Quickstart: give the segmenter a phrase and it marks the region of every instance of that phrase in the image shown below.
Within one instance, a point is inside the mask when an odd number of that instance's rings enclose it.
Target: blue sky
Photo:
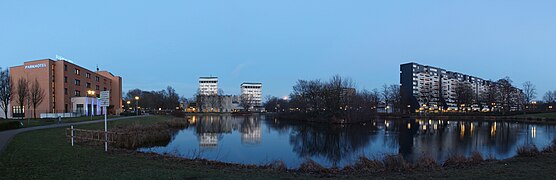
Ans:
[[[528,80],[536,84],[540,98],[547,90],[556,89],[553,71],[556,65],[556,1],[472,0],[448,1],[444,0],[386,1],[353,0],[349,1],[315,0],[275,0],[271,1],[251,0],[156,1],[122,0],[115,1],[3,0],[0,4],[0,67],[19,65],[24,61],[54,57],[58,54],[74,61],[78,64],[93,69],[98,65],[124,78],[124,92],[131,88],[158,90],[171,85],[181,94],[190,97],[197,88],[197,77],[212,75],[220,77],[220,87],[228,94],[238,94],[240,84],[245,81],[263,82],[265,95],[283,96],[290,93],[292,85],[299,79],[326,79],[335,74],[352,77],[360,88],[377,88],[386,83],[399,83],[399,64],[412,61],[478,76],[487,79],[498,79],[509,75],[517,86]]]

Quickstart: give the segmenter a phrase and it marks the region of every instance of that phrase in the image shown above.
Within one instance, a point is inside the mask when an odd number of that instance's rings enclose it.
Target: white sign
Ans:
[[[36,64],[34,65],[29,65],[25,66],[25,69],[31,69],[42,68],[46,68],[47,67],[46,64]]]
[[[108,107],[110,103],[109,101],[110,97],[110,91],[101,91],[100,94],[100,102],[99,100],[101,107]]]

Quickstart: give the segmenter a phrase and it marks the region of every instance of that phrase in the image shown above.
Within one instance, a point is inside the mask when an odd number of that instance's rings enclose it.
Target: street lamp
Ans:
[[[138,106],[139,108],[138,103],[140,98],[138,97],[140,96],[135,96],[136,104],[136,115],[138,116],[139,115],[139,111]]]
[[[91,119],[90,117],[91,121],[94,114],[94,106],[93,99],[91,99],[91,108],[90,110],[91,114]],[[88,96],[93,97],[95,96],[95,91],[93,90],[88,90],[87,92]]]

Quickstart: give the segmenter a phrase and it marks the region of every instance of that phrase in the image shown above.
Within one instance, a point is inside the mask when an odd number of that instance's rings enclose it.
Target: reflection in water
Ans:
[[[186,154],[191,151],[203,150],[202,158],[238,163],[253,164],[267,163],[272,160],[283,160],[290,167],[297,167],[305,159],[310,158],[327,167],[342,167],[355,162],[359,156],[364,155],[371,158],[380,158],[385,154],[401,154],[407,161],[415,161],[423,154],[428,154],[440,162],[446,160],[450,155],[461,154],[468,156],[476,150],[486,156],[492,156],[499,159],[509,158],[516,155],[516,151],[519,146],[527,144],[535,144],[538,148],[543,148],[550,144],[556,134],[555,126],[502,122],[460,121],[443,121],[428,119],[396,120],[377,120],[361,124],[349,125],[330,125],[298,123],[260,116],[192,116],[187,119],[190,123],[189,127],[176,134],[169,144],[152,148],[141,148],[140,151],[147,152],[167,153],[178,152],[177,155]],[[221,153],[227,154],[222,158]]]

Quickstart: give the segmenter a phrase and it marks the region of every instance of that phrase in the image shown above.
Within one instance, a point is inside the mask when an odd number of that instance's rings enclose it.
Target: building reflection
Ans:
[[[364,155],[383,154],[400,154],[407,160],[413,162],[426,153],[441,163],[451,155],[458,154],[469,156],[475,151],[481,152],[485,157],[492,155],[497,158],[508,158],[515,155],[517,147],[529,143],[535,143],[541,140],[552,139],[556,131],[555,126],[544,126],[507,122],[471,121],[451,121],[428,119],[376,120],[360,124],[344,125],[314,124],[283,120],[261,116],[231,116],[190,116],[188,120],[198,139],[200,148],[213,149],[218,147],[225,137],[240,138],[243,145],[272,146],[274,142],[263,142],[262,136],[276,137],[276,134],[264,134],[268,132],[277,132],[278,136],[288,138],[291,150],[300,159],[308,158],[324,160],[333,166],[351,163],[359,156]],[[381,156],[368,156],[372,158],[380,158]],[[234,133],[240,133],[240,137],[233,135]]]
[[[200,148],[217,148],[219,142],[223,139],[225,134],[231,134],[235,131],[241,131],[241,142],[245,144],[260,144],[262,141],[262,134],[259,116],[247,116],[239,117],[229,116],[223,115],[225,116],[193,116],[187,117],[189,124],[195,126],[195,132],[198,138]]]
[[[241,142],[244,144],[260,144],[262,141],[262,136],[261,125],[259,121],[259,117],[257,116],[245,116],[241,126]]]

